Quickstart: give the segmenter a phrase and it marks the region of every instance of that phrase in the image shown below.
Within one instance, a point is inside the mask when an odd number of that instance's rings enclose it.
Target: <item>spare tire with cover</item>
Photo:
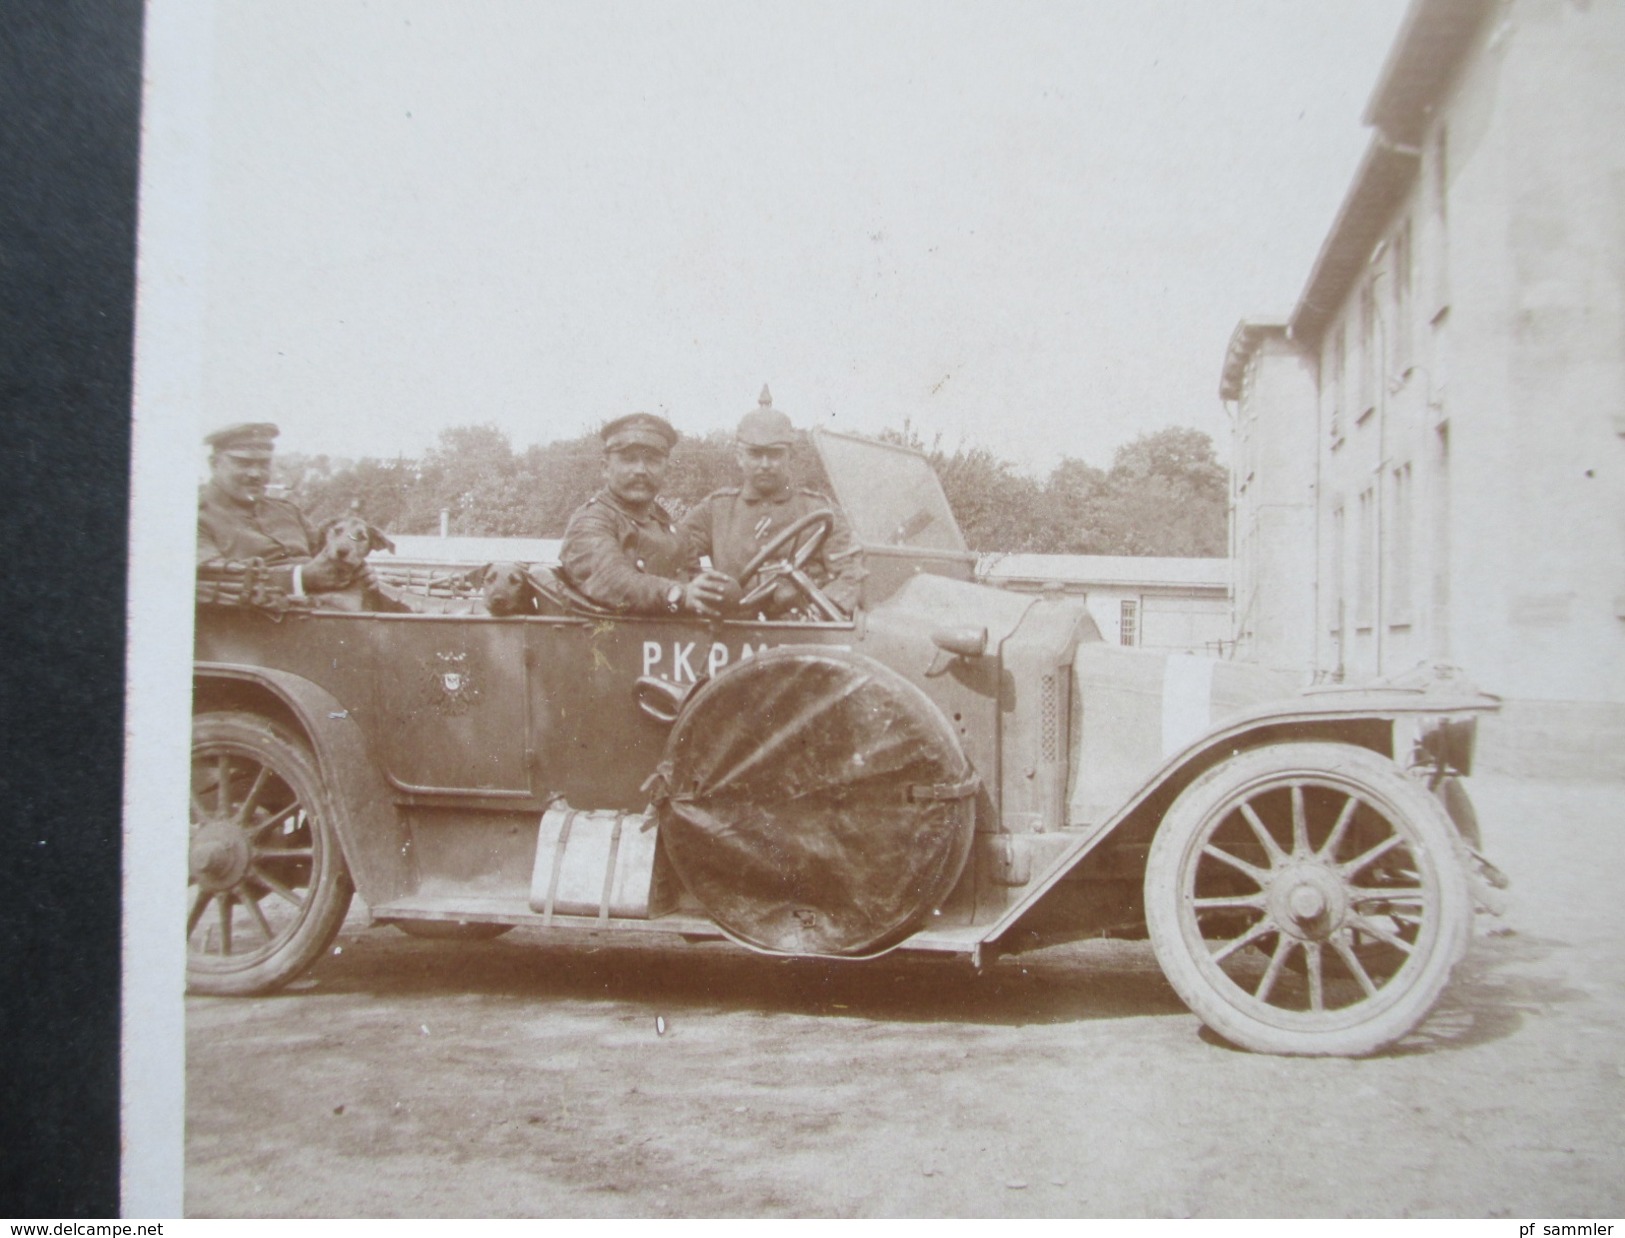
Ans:
[[[693,692],[676,719],[652,787],[667,856],[681,880],[725,933],[758,950],[795,955],[860,956],[879,953],[913,932],[941,904],[962,873],[972,840],[977,779],[950,724],[922,691],[878,662],[859,654],[802,647],[769,651],[731,667]]]

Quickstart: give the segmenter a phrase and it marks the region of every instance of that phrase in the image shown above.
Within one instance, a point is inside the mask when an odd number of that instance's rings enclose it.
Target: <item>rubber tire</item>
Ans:
[[[334,811],[311,749],[276,723],[249,712],[220,712],[195,716],[193,723],[193,754],[220,748],[248,756],[273,770],[308,808],[314,854],[305,905],[265,952],[248,955],[238,966],[202,966],[209,956],[188,950],[187,989],[193,993],[226,996],[262,995],[279,989],[305,972],[329,947],[346,917],[354,889],[333,823]]]
[[[1436,798],[1391,762],[1367,749],[1336,742],[1292,742],[1246,751],[1205,772],[1180,795],[1162,821],[1152,841],[1145,874],[1144,894],[1148,929],[1159,963],[1170,983],[1202,1022],[1233,1044],[1256,1052],[1300,1056],[1358,1056],[1374,1053],[1408,1034],[1425,1018],[1448,983],[1453,966],[1465,952],[1471,934],[1472,908],[1456,830]],[[1216,814],[1228,815],[1242,799],[1295,778],[1308,779],[1354,793],[1413,834],[1411,852],[1421,866],[1432,866],[1436,893],[1432,931],[1424,934],[1425,949],[1396,972],[1376,995],[1336,1012],[1349,1020],[1340,1026],[1308,1027],[1314,1012],[1281,1011],[1216,978],[1217,966],[1195,956],[1188,935],[1199,937],[1194,917],[1186,917],[1182,893],[1189,860],[1197,855]]]
[[[477,921],[402,920],[391,922],[395,928],[412,937],[427,940],[462,942],[474,942],[494,939],[508,932],[515,926],[501,923]]]

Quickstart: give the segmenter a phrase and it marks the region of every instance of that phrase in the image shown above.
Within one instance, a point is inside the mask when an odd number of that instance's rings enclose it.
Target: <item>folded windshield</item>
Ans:
[[[884,546],[964,552],[967,547],[934,470],[925,457],[913,449],[824,430],[815,430],[811,437],[834,491],[858,541],[869,547]]]

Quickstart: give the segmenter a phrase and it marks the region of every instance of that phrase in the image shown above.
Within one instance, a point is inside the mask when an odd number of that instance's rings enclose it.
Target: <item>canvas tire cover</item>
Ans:
[[[953,730],[924,693],[879,663],[858,654],[802,648],[774,650],[734,666],[696,690],[674,723],[657,783],[664,850],[685,885],[723,930],[749,946],[776,953],[835,956],[870,955],[895,944],[931,914],[959,878],[969,852],[974,824],[975,778]]]

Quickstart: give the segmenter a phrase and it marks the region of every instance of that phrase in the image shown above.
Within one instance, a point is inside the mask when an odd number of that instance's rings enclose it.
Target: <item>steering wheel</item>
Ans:
[[[820,508],[801,516],[783,529],[756,553],[740,572],[739,579],[743,587],[760,574],[763,578],[755,587],[746,589],[737,606],[747,613],[768,597],[780,580],[789,579],[813,607],[827,619],[840,623],[847,618],[846,614],[830,600],[804,570],[807,563],[827,538],[834,524],[835,514],[830,508]],[[804,544],[797,549],[788,563],[768,568],[769,561],[809,528],[813,530]]]

